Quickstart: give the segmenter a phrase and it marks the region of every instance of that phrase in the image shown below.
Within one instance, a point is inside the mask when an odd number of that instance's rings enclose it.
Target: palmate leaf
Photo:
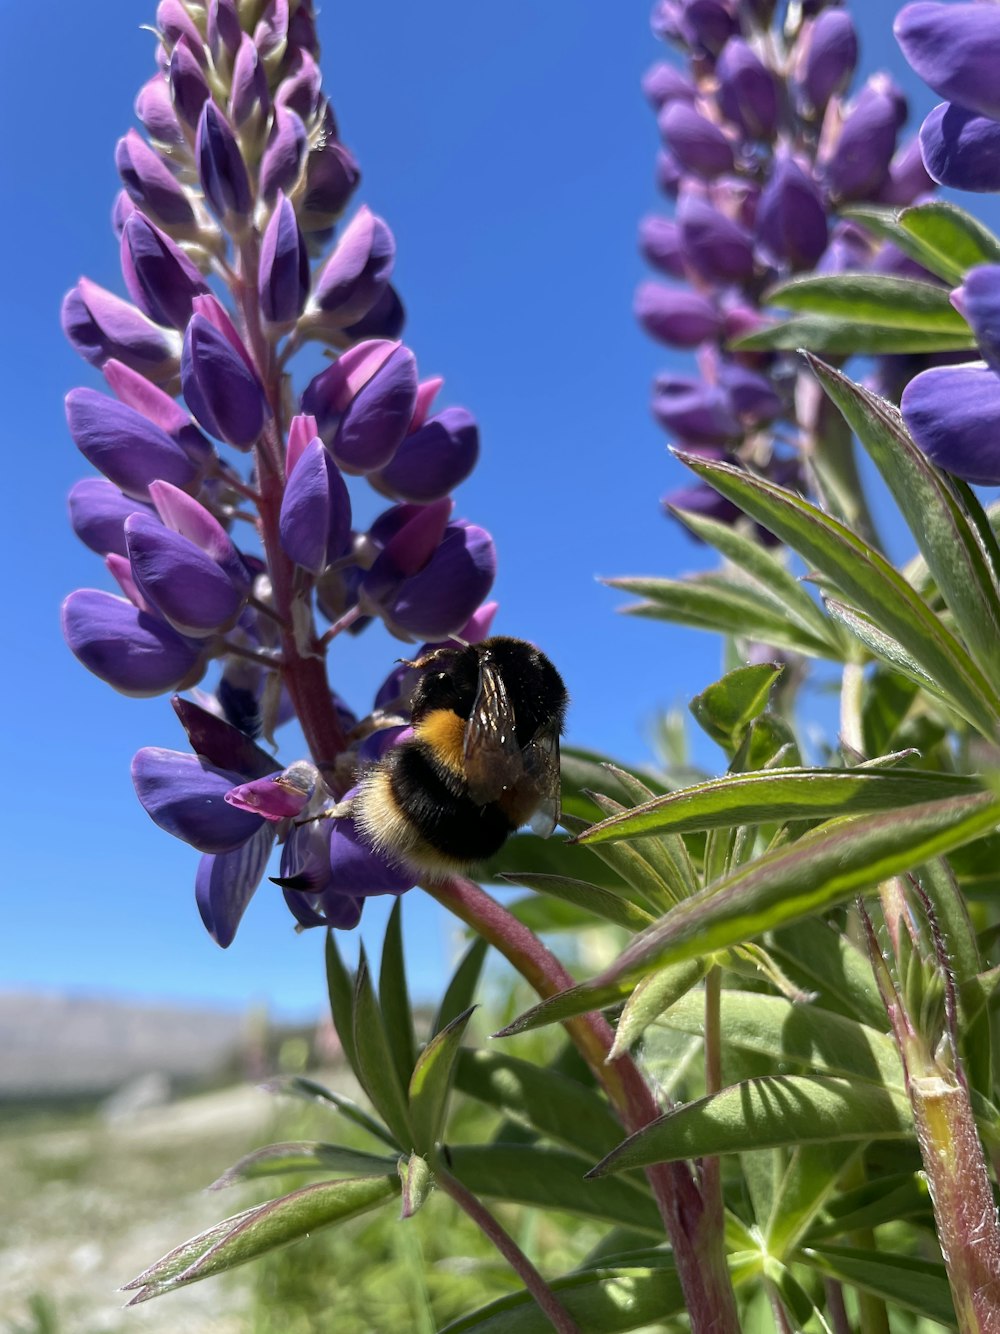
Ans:
[[[979,264],[1000,262],[1000,241],[978,220],[954,204],[938,199],[900,211],[867,206],[854,206],[843,210],[843,216],[859,221],[876,234],[892,242],[907,255],[952,286],[959,285],[969,268]]]
[[[890,811],[924,802],[975,793],[982,788],[975,779],[948,773],[935,774],[923,770],[798,768],[774,769],[731,775],[663,796],[592,826],[576,838],[586,844],[642,837],[665,831],[680,833],[752,824],[824,819],[867,812]]]
[[[849,529],[801,497],[730,464],[716,462],[675,450],[678,457],[693,471],[798,552],[808,564],[839,589],[844,596],[900,644],[945,694],[954,709],[982,732],[991,737],[1000,713],[1000,697],[960,642],[892,566]]]
[[[894,1305],[950,1327],[955,1326],[955,1314],[945,1268],[942,1263],[868,1250],[829,1246],[814,1246],[800,1252],[798,1258],[828,1277],[844,1282]]]
[[[638,1256],[632,1263],[627,1257],[616,1258],[616,1262],[581,1270],[576,1273],[549,1281],[549,1286],[572,1318],[589,1334],[620,1334],[657,1325],[666,1317],[684,1310],[680,1282],[669,1255]],[[447,1325],[440,1334],[551,1334],[551,1324],[528,1293],[522,1292],[500,1299]]]
[[[830,1143],[849,1144],[883,1138],[909,1138],[914,1134],[907,1096],[878,1086],[823,1076],[780,1075],[751,1078],[668,1112],[633,1134],[591,1170],[594,1178],[650,1164],[787,1146]]]
[[[666,916],[635,938],[614,964],[593,980],[599,988],[645,971],[651,961],[677,962],[717,952],[803,917],[826,910],[881,881],[973,839],[994,827],[1000,819],[1000,802],[986,793],[936,801],[898,810],[834,821],[811,830],[791,846],[783,846],[734,871],[671,910]]]
[[[1000,589],[997,570],[991,564],[992,550],[984,544],[981,533],[947,479],[913,443],[896,407],[809,355],[808,364],[878,467],[914,536],[938,588],[954,616],[957,627],[981,669],[995,688],[1000,686]]]
[[[135,1305],[201,1279],[221,1273],[318,1230],[368,1212],[396,1194],[400,1187],[395,1171],[391,1176],[378,1176],[316,1183],[228,1218],[168,1253],[122,1289],[135,1294],[128,1304]]]

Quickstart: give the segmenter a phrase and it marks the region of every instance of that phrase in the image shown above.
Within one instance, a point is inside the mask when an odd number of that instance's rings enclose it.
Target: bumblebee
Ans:
[[[466,870],[494,855],[517,828],[530,821],[535,832],[547,837],[554,829],[560,814],[559,739],[569,698],[561,677],[548,658],[534,646],[517,638],[494,636],[474,645],[439,648],[412,664],[422,672],[411,696],[412,736],[390,750],[382,760],[363,773],[350,811],[362,836],[385,860],[437,875]]]

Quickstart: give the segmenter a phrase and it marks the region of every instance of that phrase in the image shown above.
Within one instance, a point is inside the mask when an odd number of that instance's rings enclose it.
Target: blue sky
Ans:
[[[661,51],[649,33],[647,0],[510,0],[501,8],[458,0],[383,0],[378,4],[330,2],[320,16],[325,86],[365,176],[358,197],[387,219],[399,245],[396,277],[410,314],[405,336],[424,373],[447,377],[441,403],[461,403],[477,414],[484,439],[480,467],[459,492],[459,511],[492,531],[499,547],[499,630],[536,640],[560,666],[573,697],[568,739],[635,761],[649,758],[647,735],[657,710],[685,702],[719,673],[719,645],[712,637],[615,615],[618,597],[595,581],[603,573],[681,573],[706,559],[658,511],[658,497],[681,479],[646,408],[649,381],[667,359],[632,323],[631,292],[644,273],[633,239],[639,217],[657,205],[652,183],[656,125],[638,90],[639,76]],[[134,93],[153,71],[152,2],[50,3],[41,34],[37,12],[4,0],[0,75],[9,114],[2,142],[4,293],[0,364],[5,412],[6,651],[5,906],[0,941],[0,985],[267,1005],[285,1014],[318,1008],[322,994],[321,934],[295,935],[277,892],[261,889],[229,951],[221,952],[201,928],[192,897],[196,853],[157,830],[137,805],[129,777],[129,759],[140,745],[183,746],[167,700],[127,701],[86,673],[64,648],[58,629],[58,603],[75,586],[106,586],[100,562],[76,541],[65,519],[65,493],[87,470],[66,432],[61,400],[70,387],[98,382],[62,340],[57,317],[62,294],[81,274],[122,291],[109,211],[116,188],[113,145],[131,124]],[[406,903],[415,991],[432,994],[454,951],[455,932],[417,892]],[[374,633],[347,644],[333,666],[334,685],[361,711],[401,648]],[[935,99],[910,76],[888,32],[892,4],[860,6],[864,70],[891,69],[922,116]],[[373,903],[364,934],[377,946],[383,915]]]

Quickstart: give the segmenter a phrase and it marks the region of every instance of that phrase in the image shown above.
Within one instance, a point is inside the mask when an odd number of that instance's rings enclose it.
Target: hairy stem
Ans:
[[[688,1164],[671,1163],[654,1165],[645,1170],[670,1240],[691,1323],[692,1334],[740,1334],[736,1304],[726,1262],[722,1228],[706,1204]],[[425,890],[497,949],[544,1000],[575,984],[572,976],[536,936],[476,884],[458,877],[425,884]],[[652,1093],[630,1056],[626,1055],[607,1061],[614,1035],[609,1023],[596,1011],[564,1021],[566,1031],[593,1071],[628,1133],[633,1133],[656,1119],[660,1112]]]
[[[439,1165],[435,1170],[435,1182],[466,1214],[492,1243],[520,1278],[558,1334],[581,1334],[580,1328],[556,1297],[539,1272],[510,1235],[475,1195],[468,1191],[462,1183]]]

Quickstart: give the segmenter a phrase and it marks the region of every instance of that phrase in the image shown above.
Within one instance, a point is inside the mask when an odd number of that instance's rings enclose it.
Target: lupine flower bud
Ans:
[[[698,293],[689,290],[669,288],[659,283],[647,282],[639,285],[634,302],[634,313],[648,333],[669,345],[684,348],[693,347],[718,335],[720,328],[719,314],[712,302]]]
[[[223,223],[232,228],[236,228],[245,221],[251,209],[252,200],[248,172],[232,129],[214,102],[209,101],[204,105],[197,129],[195,152],[201,186],[208,204]]]
[[[971,3],[946,4],[919,0],[899,11],[894,24],[894,33],[908,62],[920,77],[941,97],[967,110],[1000,121],[1000,82],[997,77],[997,52],[1000,47],[1000,10],[991,4]]]
[[[250,448],[259,438],[265,420],[266,404],[263,388],[256,375],[228,338],[204,314],[194,313],[185,332],[181,364],[181,377],[185,400],[193,415],[207,431],[239,448]]]
[[[160,0],[156,13],[156,23],[165,40],[169,52],[181,38],[186,38],[196,47],[202,43],[201,34],[182,0]]]
[[[136,586],[145,601],[181,634],[194,638],[203,638],[232,625],[245,604],[248,589],[246,580],[241,589],[213,559],[186,537],[169,529],[156,519],[136,512],[125,521],[125,533],[129,560]]]
[[[774,75],[767,69],[753,50],[741,37],[730,37],[721,53],[715,70],[719,83],[719,105],[726,117],[750,139],[768,140],[773,137],[778,121],[778,95]]]
[[[207,22],[207,39],[214,56],[218,59],[220,53],[223,49],[233,56],[238,49],[243,35],[239,17],[237,0],[209,0]]]
[[[137,211],[136,206],[130,198],[125,190],[120,190],[116,195],[111,214],[112,227],[116,237],[120,240],[125,224],[130,216]]]
[[[291,202],[279,191],[273,212],[262,239],[259,262],[258,284],[261,312],[271,325],[292,324],[302,312],[309,292],[310,276],[308,253]]]
[[[240,598],[245,599],[251,590],[252,577],[246,562],[217,518],[197,500],[180,489],[161,480],[150,484],[150,497],[159,518],[166,527],[189,541],[210,558],[226,574]]]
[[[640,252],[647,261],[666,275],[683,279],[686,275],[679,225],[674,220],[654,215],[641,220],[639,231]]]
[[[934,184],[923,162],[918,138],[913,138],[903,145],[896,153],[890,165],[888,178],[879,193],[879,201],[899,207],[909,206],[934,189]]]
[[[281,541],[287,555],[299,565],[317,575],[349,550],[351,539],[351,502],[346,486],[336,466],[319,438],[314,438],[301,452],[288,479],[281,507],[280,526]]]
[[[193,486],[199,479],[200,469],[180,445],[161,428],[133,408],[89,388],[76,388],[66,395],[66,415],[71,435],[84,456],[124,493],[141,500],[149,499],[149,484],[158,479],[167,480],[182,488]]]
[[[302,927],[327,926],[349,930],[360,921],[364,899],[338,892],[333,882],[330,855],[331,829],[321,827],[325,822],[314,822],[294,827],[282,848],[281,876],[273,878],[282,887],[286,903]]]
[[[196,220],[190,200],[183,187],[159,155],[142,138],[135,129],[131,129],[118,142],[115,154],[115,163],[124,186],[131,199],[156,222],[168,228],[193,228]]]
[[[175,150],[185,145],[185,139],[174,110],[168,82],[162,74],[156,74],[140,89],[135,102],[135,114],[153,140],[168,149]]]
[[[64,298],[61,313],[62,328],[67,337],[81,356],[91,364],[100,368],[110,358],[116,359],[159,384],[171,380],[177,373],[180,350],[179,335],[152,322],[135,307],[85,277]]]
[[[463,407],[446,408],[404,439],[387,466],[372,476],[372,480],[380,489],[402,501],[424,504],[445,497],[472,472],[478,457],[479,439],[478,428],[472,415]]]
[[[395,506],[377,517],[367,536],[381,550],[362,581],[363,594],[369,606],[378,614],[382,599],[389,596],[397,590],[403,579],[425,567],[442,540],[453,508],[451,500],[446,498],[425,506],[405,504]]]
[[[704,200],[690,194],[680,202],[677,213],[684,259],[697,274],[707,280],[722,284],[746,282],[754,273],[754,257],[752,239],[747,231]]]
[[[457,633],[490,591],[496,574],[495,548],[489,533],[479,527],[461,521],[449,525],[429,562],[417,573],[403,580],[395,594],[384,606],[383,616],[390,631],[411,639],[443,639]]]
[[[976,192],[994,192],[1000,189],[1000,121],[981,116],[958,105],[942,103],[931,111],[922,124],[919,137],[925,167],[934,181],[953,188]]]
[[[306,123],[316,116],[322,105],[321,74],[315,59],[307,49],[300,49],[296,54],[290,70],[282,79],[275,97],[276,105],[291,109]]]
[[[123,277],[132,299],[148,316],[159,324],[182,329],[190,318],[193,297],[209,290],[198,269],[181,249],[137,210],[128,219],[122,228],[120,254]]]
[[[806,50],[801,72],[802,83],[809,105],[820,115],[832,96],[844,91],[853,73],[858,59],[858,41],[853,21],[846,9],[828,8],[818,15],[808,31]]]
[[[773,172],[761,195],[757,210],[756,233],[759,244],[778,265],[786,264],[793,270],[809,268],[816,263],[826,247],[828,236],[826,211],[820,190],[810,176],[789,154],[779,152],[776,156]]]
[[[83,589],[69,595],[62,605],[62,631],[69,648],[85,667],[121,693],[136,697],[154,696],[168,691],[188,688],[201,677],[205,664],[202,646],[180,636],[164,621],[137,608],[132,602],[101,590]]]
[[[674,101],[664,107],[658,117],[659,129],[665,143],[674,157],[684,170],[699,178],[711,180],[733,169],[734,163],[733,151],[728,139],[720,128],[686,102]]]
[[[121,556],[126,556],[124,529],[125,519],[139,508],[141,503],[125,495],[106,478],[89,477],[74,484],[69,494],[68,505],[71,524],[78,537],[92,550],[103,556],[112,553]]]
[[[249,35],[244,33],[235,57],[232,80],[229,109],[233,125],[241,130],[254,116],[262,124],[270,109],[270,94],[265,70],[257,49]]]
[[[216,458],[214,447],[195,425],[191,418],[172,397],[139,374],[112,358],[101,368],[106,381],[117,398],[163,429],[184,451],[200,470]]]
[[[297,182],[301,173],[307,149],[307,136],[304,124],[298,115],[289,108],[275,106],[272,126],[260,165],[260,195],[266,202],[272,205],[280,191],[290,192]]]
[[[685,443],[699,445],[712,445],[738,439],[741,434],[740,424],[733,413],[726,390],[697,378],[664,374],[656,377],[652,407],[654,416],[674,437]]]
[[[420,429],[426,421],[434,400],[444,381],[443,377],[438,376],[422,381],[418,384],[416,401],[409,428],[411,433]]]
[[[641,81],[642,92],[657,111],[666,103],[676,100],[694,100],[696,93],[693,83],[677,67],[665,62],[657,62],[646,72]]]
[[[263,821],[261,815],[242,810],[224,801],[226,793],[241,783],[242,775],[217,768],[201,756],[155,747],[147,747],[137,751],[132,763],[132,777],[137,796],[149,816],[160,828],[204,852],[215,853],[230,851],[244,843],[259,829]]]
[[[187,39],[180,39],[171,53],[168,69],[168,75],[175,111],[182,121],[192,130],[196,129],[204,104],[210,97],[210,91],[200,62]]]
[[[782,413],[783,403],[770,379],[734,361],[723,361],[718,370],[718,384],[726,392],[731,407],[741,422],[752,427],[771,421]]]
[[[361,339],[383,339],[398,340],[402,333],[405,322],[405,310],[397,292],[391,283],[385,288],[373,307],[358,320],[340,330],[335,337],[345,340],[349,346]]]
[[[388,282],[394,265],[395,245],[393,236],[386,224],[363,205],[344,231],[335,250],[321,271],[316,282],[313,300],[316,307],[342,325],[348,325],[364,316],[372,308]]]
[[[737,29],[737,21],[731,9],[721,0],[658,0],[651,21],[654,33],[666,40],[680,40],[700,53],[715,56],[721,50],[727,40]]]
[[[888,178],[889,166],[894,153],[899,122],[897,102],[890,92],[870,86],[861,93],[842,125],[834,149],[825,166],[825,180],[832,196],[840,200],[856,200],[876,196]]]
[[[985,360],[1000,375],[1000,264],[974,266],[966,273],[964,283],[950,295],[952,303],[972,327],[980,351]]]
[[[980,361],[962,365],[934,367],[917,375],[903,390],[901,408],[906,426],[918,446],[938,466],[971,483],[989,485],[1000,484],[1000,378],[991,367]]]
[[[265,872],[275,837],[274,826],[264,823],[246,842],[229,852],[205,855],[201,858],[195,880],[195,899],[204,926],[220,947],[227,948],[233,941],[240,921]]]
[[[305,233],[320,232],[329,227],[339,218],[360,180],[360,172],[357,162],[349,150],[340,142],[331,142],[309,153],[306,171],[306,187],[299,206],[299,223]]]
[[[676,198],[683,178],[683,172],[680,164],[673,154],[662,148],[657,154],[655,176],[657,187],[669,198]]]

